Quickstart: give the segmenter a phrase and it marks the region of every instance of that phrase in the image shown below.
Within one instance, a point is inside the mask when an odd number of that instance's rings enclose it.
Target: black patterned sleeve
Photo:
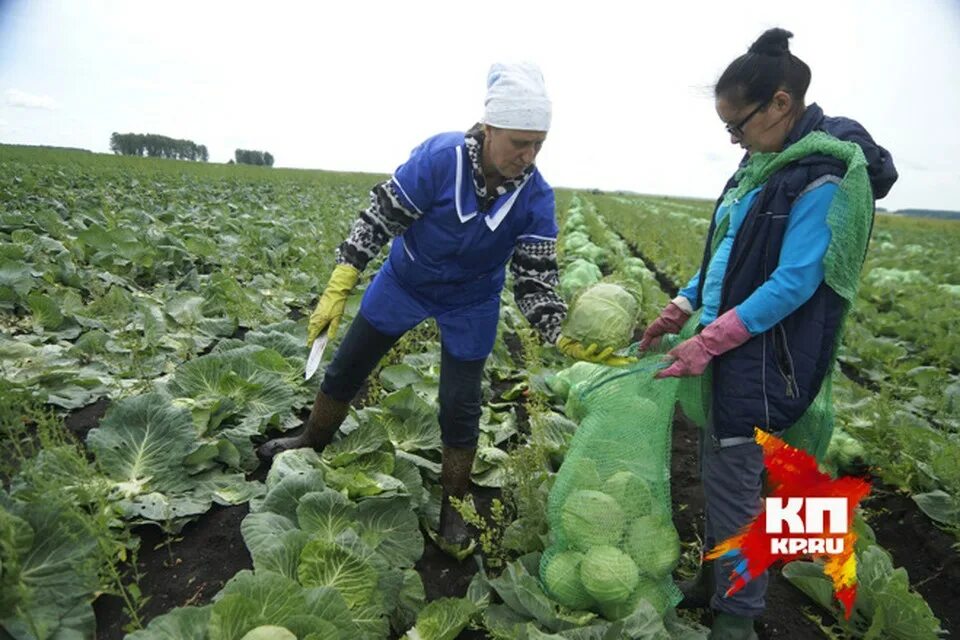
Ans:
[[[539,332],[546,343],[553,345],[560,334],[562,324],[566,316],[567,307],[556,289],[558,285],[558,271],[555,240],[539,240],[526,242],[522,241],[515,248],[511,263],[511,269],[514,279],[514,296],[519,309],[534,328]]]
[[[395,186],[390,179],[374,187],[370,193],[370,205],[360,215],[353,225],[347,238],[337,247],[336,256],[338,264],[348,264],[362,272],[367,265],[390,239],[404,232],[421,214],[416,211],[412,211],[403,205],[395,190]]]

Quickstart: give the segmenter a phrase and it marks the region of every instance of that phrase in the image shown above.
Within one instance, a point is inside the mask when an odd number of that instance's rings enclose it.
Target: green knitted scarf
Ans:
[[[873,215],[873,197],[867,169],[867,162],[860,146],[852,142],[842,141],[824,132],[811,132],[781,152],[752,154],[747,163],[736,173],[737,185],[724,194],[723,203],[728,205],[767,181],[772,174],[793,162],[810,155],[817,154],[832,156],[844,162],[847,168],[828,212],[827,223],[831,231],[831,239],[824,260],[826,282],[849,304],[855,299],[859,282],[860,271],[865,257]],[[729,223],[729,216],[724,217],[715,232],[715,236],[724,236]]]

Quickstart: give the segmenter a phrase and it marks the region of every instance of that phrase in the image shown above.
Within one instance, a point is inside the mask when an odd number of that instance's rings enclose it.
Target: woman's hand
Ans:
[[[673,359],[673,364],[655,374],[655,378],[694,376],[702,374],[712,359],[745,343],[750,339],[751,335],[736,313],[736,309],[731,309],[719,317],[706,327],[697,335],[681,343],[667,353],[667,357]]]
[[[646,329],[638,346],[641,353],[657,345],[664,334],[673,333],[679,333],[691,315],[677,304],[680,299],[676,299],[668,304],[657,318]]]
[[[359,277],[359,271],[352,266],[345,264],[339,264],[335,268],[325,289],[315,309],[310,316],[308,324],[307,343],[308,348],[320,334],[326,331],[331,340],[335,337],[341,319],[343,315],[347,298],[354,287]]]

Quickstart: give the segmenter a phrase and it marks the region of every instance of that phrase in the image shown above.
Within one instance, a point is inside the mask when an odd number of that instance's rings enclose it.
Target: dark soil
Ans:
[[[469,583],[478,569],[476,562],[472,556],[460,562],[443,552],[436,546],[428,541],[425,547],[424,554],[414,567],[420,573],[423,580],[427,601],[447,597],[464,597]],[[467,629],[458,636],[458,640],[484,640],[489,637],[483,631]]]
[[[475,557],[470,557],[460,562],[445,553],[432,543],[425,534],[426,545],[423,556],[415,565],[423,580],[427,601],[448,597],[464,597],[470,582],[479,569]],[[486,518],[490,520],[490,508],[492,501],[500,496],[501,490],[472,486],[471,491],[477,511]],[[467,629],[458,636],[458,640],[482,640],[488,638],[484,631]]]
[[[85,441],[87,433],[93,428],[97,426],[109,407],[111,402],[107,397],[102,397],[92,404],[86,406],[71,412],[65,420],[65,426],[80,442]]]
[[[134,530],[141,538],[138,565],[141,575],[140,588],[147,601],[141,612],[144,625],[151,619],[176,607],[205,604],[239,571],[252,568],[252,562],[240,534],[240,523],[249,510],[245,504],[233,507],[215,506],[198,520],[187,525],[177,537],[167,544],[167,537],[157,526],[143,526]],[[96,639],[101,640],[121,640],[125,635],[124,627],[129,621],[120,599],[115,596],[101,596],[94,603],[97,625]]]
[[[856,367],[847,363],[840,361],[839,365],[842,373],[850,380],[858,385],[875,393],[880,392],[880,385],[868,379],[860,373]]]

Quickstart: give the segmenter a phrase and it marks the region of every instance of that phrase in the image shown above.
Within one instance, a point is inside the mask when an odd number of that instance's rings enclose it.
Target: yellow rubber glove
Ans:
[[[601,350],[596,343],[585,346],[580,342],[561,334],[556,343],[558,350],[569,357],[579,360],[610,366],[624,366],[637,362],[636,358],[626,357],[613,355],[614,348],[608,347]]]
[[[326,287],[309,319],[307,337],[307,347],[311,346],[315,339],[325,330],[331,340],[335,337],[339,324],[344,312],[346,300],[359,278],[360,272],[352,266],[345,264],[338,264],[333,271]]]

